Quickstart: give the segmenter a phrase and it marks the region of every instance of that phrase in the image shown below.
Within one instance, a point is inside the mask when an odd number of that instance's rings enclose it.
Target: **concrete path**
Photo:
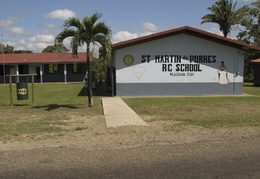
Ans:
[[[146,126],[147,124],[124,102],[121,98],[117,97],[105,97],[103,98],[102,99],[103,109],[106,121],[107,128],[108,127],[117,127],[122,126],[137,125],[141,125]]]

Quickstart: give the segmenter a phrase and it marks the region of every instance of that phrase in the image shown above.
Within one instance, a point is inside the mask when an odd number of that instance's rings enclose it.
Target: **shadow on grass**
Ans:
[[[249,84],[244,84],[243,87],[256,87],[256,86]]]
[[[243,85],[243,87],[260,87],[260,86],[250,85]]]
[[[34,106],[33,108],[39,109],[40,108],[47,108],[43,111],[50,111],[60,108],[65,108],[74,109],[78,109],[78,107],[71,105],[63,105],[53,104],[49,104],[51,105],[41,106]]]
[[[31,104],[13,104],[13,106],[31,106]]]
[[[78,94],[77,96],[87,96],[86,90],[84,86],[83,86],[81,90]]]

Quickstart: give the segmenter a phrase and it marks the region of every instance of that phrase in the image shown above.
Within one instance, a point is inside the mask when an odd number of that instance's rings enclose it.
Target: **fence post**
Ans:
[[[9,79],[10,93],[10,105],[13,106],[13,98],[12,95],[13,97],[12,93],[13,89],[12,91],[12,77],[10,74]]]

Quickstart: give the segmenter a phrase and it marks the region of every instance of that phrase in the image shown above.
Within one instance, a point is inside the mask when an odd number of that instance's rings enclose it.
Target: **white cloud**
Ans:
[[[46,27],[46,28],[50,29],[57,28],[53,23],[49,23],[51,24],[47,24]]]
[[[11,33],[16,35],[20,35],[25,36],[29,34],[29,32],[27,32],[21,27],[14,27],[12,28],[8,28],[7,30]]]
[[[154,32],[158,31],[158,27],[153,24],[148,22],[144,22],[142,25],[142,32]]]
[[[28,43],[27,48],[28,49],[32,50],[34,52],[43,52],[41,51],[49,45],[50,44],[42,42],[38,42],[36,43]]]
[[[36,36],[33,36],[27,39],[31,42],[36,42],[37,40]]]
[[[16,17],[6,17],[8,18],[4,20],[0,20],[0,26],[5,27],[15,24],[18,20]]]
[[[158,30],[159,30],[157,26],[152,23],[146,22],[145,21],[142,25],[142,32],[138,35],[141,36],[145,36],[150,35],[156,32],[158,32]]]
[[[214,34],[218,35],[223,36],[223,33],[217,28],[211,27],[213,28],[211,28],[207,30],[205,31],[207,31]]]
[[[27,39],[31,42],[42,42],[49,43],[53,43],[55,38],[53,35],[45,34],[38,34],[40,35],[36,35],[29,38]]]
[[[63,43],[66,48],[70,49],[70,44],[72,37],[67,37],[69,38],[64,39]]]
[[[18,41],[19,42],[13,43],[14,48],[18,50],[30,50],[34,52],[35,53],[41,53],[43,49],[47,47],[49,45],[53,45],[55,37],[53,35],[47,34],[40,34],[32,36],[31,36],[27,38],[23,38]]]
[[[159,30],[157,26],[153,24],[148,22],[143,22],[141,28],[141,32],[139,33],[133,33],[129,31],[126,30],[120,31],[116,33],[112,36],[112,42],[115,43],[123,41],[128,40],[139,37],[144,36],[150,35],[156,32],[158,32],[158,30]]]
[[[207,30],[205,30],[209,32],[217,35],[224,36],[223,34],[219,29],[215,28],[211,28]],[[236,35],[237,37],[237,32],[233,31],[231,31],[228,35],[227,37],[233,39],[237,39],[237,38]]]
[[[60,10],[62,9],[58,9],[58,10],[53,11],[47,14],[43,15],[43,17],[47,18],[56,19],[60,19],[65,20],[69,18],[70,17],[76,17],[76,13],[70,10],[66,9]]]
[[[71,50],[70,45],[72,37],[67,37],[69,38],[64,39],[63,43],[64,45],[67,49]],[[86,45],[84,42],[83,46],[82,46],[78,48],[78,52],[86,52]]]
[[[20,39],[19,42],[19,44],[26,44],[27,43],[26,40],[22,39]]]
[[[118,32],[112,36],[112,39],[113,43],[114,43],[127,40],[135,38],[139,37],[137,36],[139,35],[135,33],[131,33],[128,31],[120,31]]]
[[[55,38],[53,35],[43,34],[35,36],[37,37],[37,38],[40,42],[53,43]]]

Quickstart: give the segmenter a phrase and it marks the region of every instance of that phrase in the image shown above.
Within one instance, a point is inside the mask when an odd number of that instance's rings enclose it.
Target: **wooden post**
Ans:
[[[13,96],[12,81],[12,76],[18,77],[21,76],[31,76],[32,78],[32,107],[34,104],[34,76],[38,75],[36,74],[24,74],[20,75],[6,75],[9,76],[9,80],[10,92],[10,105],[13,106]]]
[[[34,106],[34,76],[32,74],[31,78],[32,76],[32,106]]]
[[[12,91],[12,77],[10,74],[9,79],[10,93],[10,105],[13,106],[13,98],[12,95],[13,97],[12,93],[13,89]]]

